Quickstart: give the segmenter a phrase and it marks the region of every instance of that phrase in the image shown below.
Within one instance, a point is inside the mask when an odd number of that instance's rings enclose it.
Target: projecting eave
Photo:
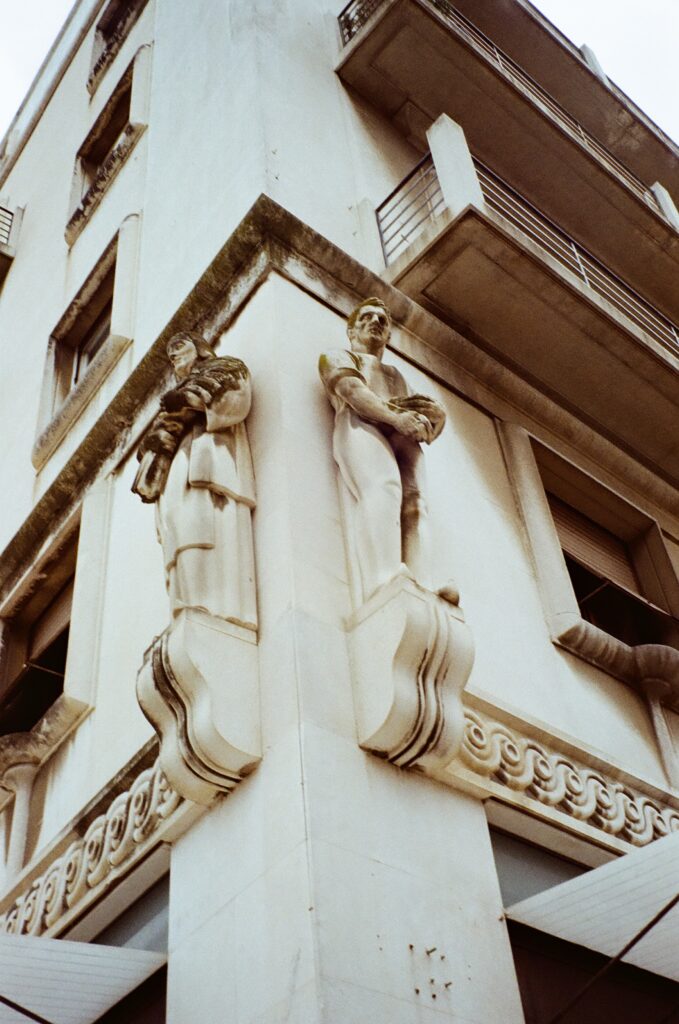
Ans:
[[[429,311],[478,341],[479,345],[525,379],[667,479],[679,481],[679,447],[676,440],[676,422],[679,403],[679,353],[673,353],[636,326],[494,210],[469,206],[456,217],[444,210],[387,271],[388,280]]]
[[[343,50],[336,69],[341,79],[392,120],[416,144],[427,149],[424,132],[444,112],[463,128],[471,152],[621,277],[635,282],[636,289],[671,318],[679,318],[679,231],[663,216],[649,188],[657,176],[638,181],[604,152],[594,139],[583,141],[578,126],[503,70],[452,14],[446,19],[430,0],[386,0]]]

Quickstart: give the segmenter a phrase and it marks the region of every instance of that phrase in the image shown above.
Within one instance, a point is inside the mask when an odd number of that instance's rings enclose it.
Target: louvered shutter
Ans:
[[[639,596],[643,595],[626,543],[619,538],[552,494],[547,494],[548,500],[562,549],[578,562],[596,574]]]

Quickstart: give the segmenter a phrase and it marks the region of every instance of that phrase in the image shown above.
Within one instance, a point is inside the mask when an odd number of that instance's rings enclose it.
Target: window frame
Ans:
[[[98,19],[95,29],[92,51],[90,70],[86,86],[89,94],[93,96],[106,72],[111,65],[146,6],[147,0],[109,0]]]
[[[48,343],[44,368],[38,417],[37,434],[32,453],[32,461],[36,470],[41,470],[79,418],[123,355],[132,343],[136,310],[136,283],[140,226],[139,214],[131,214],[124,221],[68,304],[61,318],[52,331]],[[110,300],[110,330],[75,382],[73,379],[77,350]]]
[[[665,704],[679,710],[679,644],[657,643],[630,645],[583,618],[575,593],[547,496],[548,490],[586,516],[625,541],[644,588],[643,599],[679,620],[679,581],[658,522],[649,514],[598,480],[517,424],[498,421],[498,431],[516,501],[525,529],[527,544],[535,569],[545,617],[553,643],[625,682],[644,694],[650,679],[658,683],[657,695]]]
[[[76,154],[68,216],[64,236],[69,247],[73,245],[101,202],[147,127],[150,92],[150,71],[151,45],[142,44],[118,81]],[[112,138],[107,136],[112,130]]]

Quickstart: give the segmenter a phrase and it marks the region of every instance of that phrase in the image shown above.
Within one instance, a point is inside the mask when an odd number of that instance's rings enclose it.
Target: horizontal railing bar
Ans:
[[[423,182],[428,183],[437,182],[436,173],[432,163],[431,167],[421,170],[419,174],[409,179],[409,184],[391,198],[389,203],[383,203],[379,208],[380,212],[384,211],[385,215],[404,201],[408,194],[418,187]]]
[[[418,220],[410,227],[406,231],[406,225],[422,212],[423,207],[419,207],[411,216],[408,220],[395,231],[391,233],[388,237],[383,236],[384,245],[388,247],[389,243],[397,236],[411,238],[417,226],[422,222],[422,217]],[[433,218],[436,214],[434,207],[442,204],[427,204],[427,210],[424,214],[424,219]]]
[[[411,201],[390,211],[394,216],[388,221],[383,217],[379,218],[385,233],[397,222],[402,222],[402,218],[414,205],[418,208],[429,200],[430,195],[434,195],[438,191],[436,183],[428,183]]]
[[[614,306],[626,317],[643,330],[676,352],[679,348],[678,328],[586,250],[576,243],[510,186],[478,161],[474,160],[484,198],[490,205],[536,241],[544,251],[552,253],[565,266],[574,271],[589,288]]]
[[[14,216],[12,211],[0,206],[0,242],[3,244],[8,244]]]
[[[428,153],[417,163],[411,172],[390,192],[377,209],[380,210],[389,203],[392,198],[398,194],[401,190],[418,172],[423,166],[429,163],[434,167],[431,155]]]
[[[406,204],[406,200],[417,189],[416,196],[409,201],[412,202],[424,190],[431,187],[438,188],[438,180],[432,168],[432,172],[426,172],[413,179],[411,184],[404,190],[402,195],[395,195],[388,206],[382,205],[379,209],[380,214],[384,220],[394,211]]]
[[[482,193],[489,207],[504,217],[544,251],[580,279],[589,289],[611,304],[631,322],[675,353],[679,350],[679,332],[676,326],[652,306],[514,189],[477,159],[473,158]],[[426,223],[435,219],[445,204],[433,159],[427,154],[376,211],[382,246],[387,264],[391,262],[414,241]]]

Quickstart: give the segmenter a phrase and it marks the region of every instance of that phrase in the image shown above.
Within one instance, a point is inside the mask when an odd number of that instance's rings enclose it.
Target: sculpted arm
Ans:
[[[416,441],[429,441],[430,428],[425,418],[417,413],[395,407],[387,400],[381,398],[370,389],[359,372],[346,364],[346,352],[337,353],[331,352],[320,356],[319,372],[329,394],[340,399],[362,418],[370,422],[384,425]]]

